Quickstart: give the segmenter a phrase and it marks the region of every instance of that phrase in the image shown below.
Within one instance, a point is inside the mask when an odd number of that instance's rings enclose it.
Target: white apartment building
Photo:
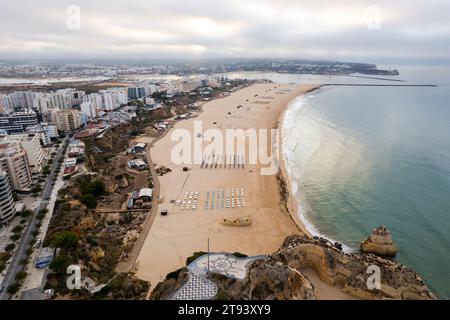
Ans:
[[[20,191],[26,191],[30,190],[32,183],[32,177],[27,155],[25,151],[22,147],[19,142],[7,142],[5,143],[0,143],[0,169],[8,173],[9,179],[13,189]]]
[[[41,143],[45,146],[49,146],[51,145],[51,141],[50,136],[48,132],[42,125],[38,124],[37,125],[29,126],[26,129],[27,133],[30,134],[35,134],[39,136]]]
[[[107,93],[103,93],[103,110],[110,111],[111,111],[119,107],[120,106],[118,103],[114,94],[110,92],[105,92]]]
[[[99,110],[111,111],[116,109],[123,105],[128,104],[128,99],[127,90],[124,88],[108,88],[110,89],[101,90],[97,93],[95,93],[83,96],[81,100],[83,103],[88,102],[91,104],[91,108],[95,108],[97,115]],[[81,111],[84,113],[88,114],[93,114],[92,109],[88,113]],[[88,106],[84,106],[86,112],[87,110]]]
[[[82,98],[85,94],[85,92],[71,88],[67,88],[63,89],[60,89],[55,92],[54,95],[55,96],[62,100],[63,106],[61,107],[59,104],[58,108],[66,108],[70,108],[81,103],[82,99]]]
[[[169,80],[159,85],[159,91],[166,91],[167,93],[172,95],[177,93],[181,91],[181,80],[179,79],[177,80]]]
[[[39,173],[45,160],[45,153],[40,143],[39,135],[35,134],[20,134],[16,135],[11,135],[6,137],[1,140],[4,142],[19,142],[21,146],[26,152],[30,168],[32,173]]]
[[[16,91],[9,94],[4,94],[0,96],[0,103],[5,111],[14,112],[14,109],[31,109],[33,106],[33,101],[38,92],[31,91]]]
[[[97,108],[91,103],[87,101],[82,103],[81,102],[80,109],[81,107],[81,112],[86,115],[89,119],[92,119],[96,117],[97,115]]]
[[[146,96],[150,96],[154,93],[158,91],[158,86],[155,84],[146,84],[148,85],[144,85]]]
[[[39,111],[42,114],[46,112],[50,107],[50,100],[48,96],[45,94],[41,93],[37,95],[33,101],[33,107],[34,109]]]
[[[128,91],[122,88],[109,88],[111,89],[101,90],[100,89],[99,94],[101,94],[103,99],[103,110],[110,111],[117,109],[117,108],[128,103]]]
[[[103,107],[103,102],[102,95],[98,93],[94,93],[92,94],[86,95],[82,97],[82,102],[88,102],[95,108],[99,110],[101,110]]]
[[[79,105],[85,95],[85,91],[81,91],[71,88],[65,89],[60,89],[54,92],[44,93],[35,93],[35,95],[31,105],[42,113],[42,114],[46,112],[50,109],[63,109],[70,108],[76,105]]]
[[[45,123],[41,123],[41,125],[47,133],[47,135],[51,138],[57,138],[59,137],[58,130],[56,126],[56,125]]]

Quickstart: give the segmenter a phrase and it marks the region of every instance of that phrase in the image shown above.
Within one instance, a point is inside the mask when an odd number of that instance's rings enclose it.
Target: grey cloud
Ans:
[[[87,58],[228,57],[279,57],[324,59],[345,58],[384,60],[404,58],[411,60],[447,60],[450,55],[450,23],[448,19],[450,3],[444,0],[418,1],[367,1],[353,0],[333,1],[329,0],[317,1],[280,0],[274,1],[223,0],[209,1],[163,0],[141,1],[72,0],[10,1],[1,0],[0,9],[0,58],[52,58],[56,57]],[[381,30],[370,30],[364,25],[363,16],[368,5],[378,5],[381,10]],[[81,7],[82,29],[71,31],[66,28],[66,8],[73,4]]]

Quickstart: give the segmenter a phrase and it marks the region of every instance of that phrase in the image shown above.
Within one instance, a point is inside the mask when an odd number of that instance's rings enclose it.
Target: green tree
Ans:
[[[5,251],[9,253],[11,253],[15,248],[15,244],[11,243],[10,243],[5,247]]]
[[[85,194],[81,196],[80,197],[80,202],[86,205],[86,207],[92,209],[96,207],[97,203],[96,199],[95,198],[92,194]]]
[[[36,193],[38,193],[42,191],[42,187],[39,185],[35,185],[31,190],[31,192]]]
[[[7,289],[7,291],[8,293],[13,295],[17,293],[20,289],[21,288],[21,284],[16,281],[17,282],[12,283]]]
[[[14,233],[21,233],[23,231],[24,227],[19,225],[15,227],[12,229],[13,234]]]
[[[20,282],[24,281],[28,274],[26,272],[22,271],[21,271],[17,273],[15,277],[16,280]]]
[[[44,167],[42,171],[42,172],[44,175],[48,175],[50,172],[50,166],[48,165]]]
[[[92,182],[90,188],[91,189],[90,192],[92,195],[97,197],[98,196],[104,195],[106,192],[106,188],[104,183],[99,180],[96,180]]]
[[[57,257],[50,263],[49,267],[50,267],[54,272],[62,274],[66,272],[67,268],[72,262],[72,260],[70,256],[65,255],[61,255]]]
[[[87,180],[84,180],[80,182],[79,186],[79,190],[82,195],[91,194],[96,197],[103,195],[106,193],[106,189],[105,185],[102,181],[98,180],[91,181]]]
[[[72,250],[73,249],[77,246],[78,242],[78,236],[75,232],[71,231],[63,231],[55,234],[53,238],[52,245],[56,247],[60,247],[68,250]]]
[[[19,240],[21,238],[21,234],[15,233],[17,234],[14,234],[10,236],[10,240],[15,241]]]
[[[20,216],[24,218],[30,217],[33,213],[33,211],[29,209],[25,209],[24,211],[20,213]]]

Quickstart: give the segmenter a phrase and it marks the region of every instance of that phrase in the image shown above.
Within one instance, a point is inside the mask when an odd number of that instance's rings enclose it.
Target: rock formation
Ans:
[[[362,252],[368,253],[372,253],[380,256],[393,257],[397,254],[397,249],[395,245],[392,240],[391,234],[384,225],[373,230],[372,234],[365,240],[361,242],[360,247]]]
[[[343,252],[326,239],[316,237],[310,238],[304,236],[295,235],[287,237],[280,249],[268,257],[298,270],[309,267],[316,270],[321,280],[330,285],[342,287],[342,291],[363,299],[435,299],[435,297],[429,290],[419,275],[412,270],[400,264],[372,254],[348,253]],[[379,270],[379,285],[373,286],[373,269]]]
[[[252,224],[253,220],[252,218],[248,216],[249,217],[241,217],[234,219],[232,219],[224,218],[221,222],[222,225],[231,226],[249,226]]]
[[[221,299],[244,300],[309,300],[316,299],[313,286],[309,279],[296,270],[274,260],[266,259],[253,261],[247,271],[247,277],[243,280],[239,280],[218,274],[214,274],[211,280],[215,282],[220,290],[217,298]]]
[[[233,278],[220,274],[212,274],[211,280],[218,286],[219,290],[216,299],[315,299],[314,286],[302,272],[306,268],[311,268],[315,270],[321,280],[329,285],[340,287],[342,291],[362,299],[435,299],[434,295],[430,292],[419,275],[412,270],[400,264],[372,254],[358,253],[346,253],[342,251],[339,244],[335,245],[323,238],[293,235],[286,238],[278,251],[262,259],[256,260],[248,265],[246,277],[242,280]],[[156,287],[152,294],[152,298],[169,297],[171,292],[180,287],[185,278],[185,272],[177,272],[176,276],[170,277]]]

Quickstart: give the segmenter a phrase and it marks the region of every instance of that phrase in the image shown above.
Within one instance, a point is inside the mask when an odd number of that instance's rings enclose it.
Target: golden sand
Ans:
[[[186,258],[196,251],[207,251],[207,238],[210,238],[210,250],[216,252],[240,252],[250,255],[268,254],[277,250],[287,235],[301,232],[302,227],[296,216],[296,210],[291,210],[292,217],[281,209],[279,185],[276,175],[260,175],[260,165],[245,165],[244,169],[216,167],[201,168],[197,165],[187,165],[189,171],[183,171],[184,165],[175,165],[171,160],[171,149],[179,142],[171,140],[171,131],[164,138],[156,142],[150,152],[155,165],[168,167],[173,171],[160,177],[162,203],[159,204],[158,212],[164,209],[168,210],[168,216],[157,215],[138,257],[136,274],[139,278],[150,281],[152,288],[165,278],[166,274],[185,265]],[[203,111],[198,117],[178,122],[172,130],[184,128],[193,133],[194,121],[202,121],[203,130],[214,128],[221,130],[242,128],[269,129],[278,127],[280,118],[287,104],[294,98],[314,88],[314,85],[272,84],[256,84],[233,93],[227,97],[214,100],[204,104]],[[222,208],[222,193],[234,187],[236,195],[243,189],[246,207]],[[224,218],[234,219],[250,215],[254,221],[251,225],[244,228],[225,226],[220,223]],[[182,209],[174,200],[183,200],[186,192],[189,192],[186,201],[191,201],[189,209]],[[219,193],[219,206],[214,202],[214,209],[210,209],[212,192]],[[197,205],[194,211],[191,206],[198,191]],[[204,208],[207,191],[209,194],[208,210]],[[288,207],[296,208],[290,199]],[[194,198],[189,199],[192,191]]]

